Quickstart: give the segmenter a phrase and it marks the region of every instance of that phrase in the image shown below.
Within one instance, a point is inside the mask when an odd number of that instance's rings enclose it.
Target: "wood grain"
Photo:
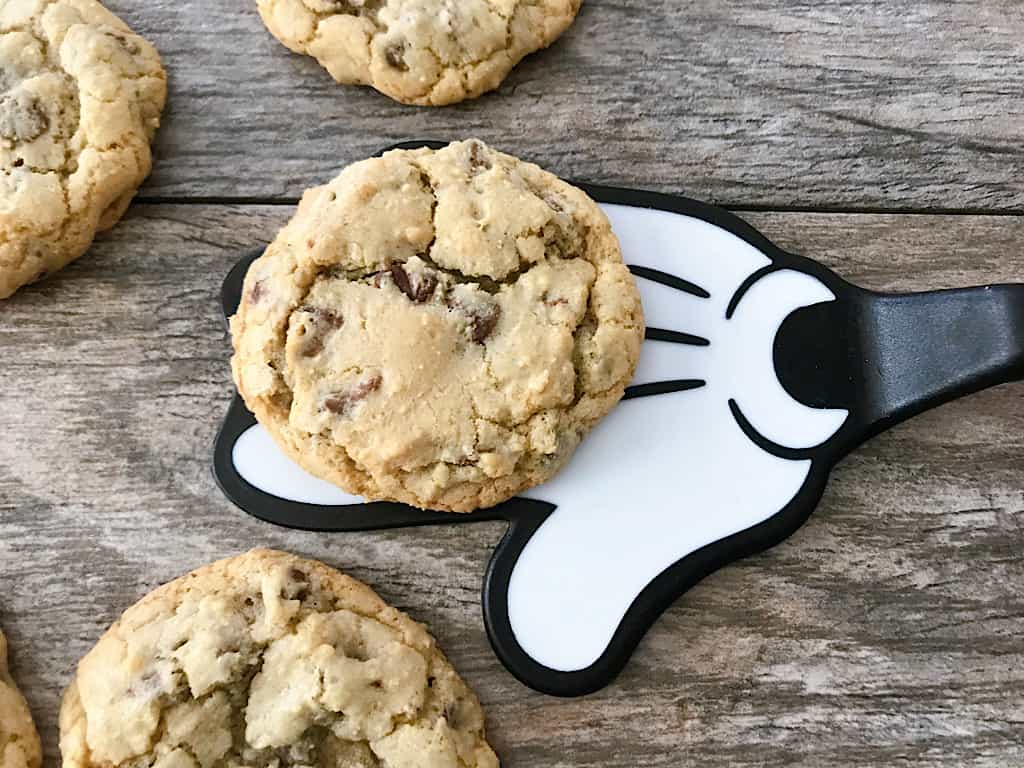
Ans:
[[[307,186],[334,176],[342,166],[401,139],[478,137],[575,179],[680,192],[734,206],[937,210],[1024,210],[1024,105],[1020,84],[1024,74],[1024,3],[1012,0],[587,0],[576,24],[559,44],[523,62],[496,94],[452,108],[428,110],[400,106],[370,90],[336,85],[314,60],[291,54],[264,29],[252,0],[111,0],[108,4],[159,46],[170,74],[171,94],[155,173],[143,193],[150,198],[296,198]]]
[[[493,742],[507,767],[765,766],[884,765],[1000,767],[1024,763],[1024,385],[1002,387],[934,411],[874,441],[838,467],[822,508],[792,541],[717,574],[676,604],[652,630],[618,682],[594,697],[564,702],[531,693],[513,680],[492,656],[481,622],[478,591],[486,561],[502,530],[497,524],[349,535],[322,535],[283,531],[249,519],[223,499],[210,474],[211,443],[230,396],[227,344],[216,304],[220,279],[241,252],[273,234],[292,212],[283,206],[135,205],[127,219],[70,269],[0,305],[0,621],[10,635],[16,672],[38,717],[50,766],[57,766],[57,702],[77,660],[121,611],[154,586],[208,561],[261,544],[285,548],[340,566],[428,625],[486,705]],[[848,277],[875,288],[923,289],[1008,280],[1024,276],[1024,219],[1015,217],[763,213],[747,217],[785,247],[822,259]],[[589,24],[605,11],[628,23],[627,5],[593,4]],[[195,190],[164,175],[158,182],[179,192]],[[962,10],[960,3],[918,4],[914,7]],[[992,2],[983,9],[1012,10],[1009,3]]]

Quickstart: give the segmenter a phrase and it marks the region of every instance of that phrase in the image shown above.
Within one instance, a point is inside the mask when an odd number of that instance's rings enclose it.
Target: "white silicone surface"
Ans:
[[[643,279],[638,279],[648,326],[692,334],[711,340],[707,347],[645,341],[634,384],[679,379],[705,379],[702,389],[624,401],[582,443],[567,468],[554,480],[523,495],[558,505],[527,545],[511,576],[508,613],[518,643],[535,661],[557,671],[580,671],[601,657],[630,604],[653,579],[678,560],[708,544],[754,526],[780,511],[799,492],[810,471],[810,460],[783,460],[758,448],[739,428],[727,405],[733,398],[753,427],[772,442],[794,449],[821,445],[841,427],[848,413],[810,408],[791,399],[776,379],[772,356],[773,340],[786,317],[798,308],[836,299],[815,277],[789,270],[770,273],[750,287],[730,321],[724,318],[731,296],[750,275],[771,263],[765,254],[727,231],[700,220],[668,212],[604,204],[629,264],[654,268],[685,279],[712,293],[707,300]],[[360,501],[305,473],[280,452],[262,428],[255,425],[240,438],[233,451],[236,468],[249,483],[274,496],[312,504],[348,504]]]
[[[828,439],[844,422],[847,412],[811,409],[789,398],[774,375],[772,345],[783,320],[796,309],[836,298],[818,279],[793,271],[772,272],[749,289],[730,320],[724,319],[730,298],[750,275],[770,263],[768,257],[735,235],[705,222],[667,212],[604,205],[629,263],[652,267],[695,283],[713,295],[705,300],[639,279],[648,326],[693,333],[711,340],[710,347],[664,351],[665,343],[645,342],[638,379],[704,379],[708,384],[703,389],[625,401],[579,447],[569,467],[551,482],[526,494],[558,505],[552,515],[528,543],[514,569],[509,588],[509,618],[518,643],[535,661],[558,671],[578,671],[591,665],[602,655],[630,604],[657,575],[689,553],[758,524],[778,512],[799,492],[810,470],[810,460],[789,461],[764,452],[746,437],[729,411],[728,400],[735,399],[752,425],[776,443],[793,448],[813,447]]]
[[[269,434],[262,426],[257,425],[250,428],[238,438],[232,450],[233,463],[241,476],[251,485],[272,496],[312,505],[343,505],[363,503],[363,499],[346,493],[335,486],[312,475],[301,468],[279,449]]]

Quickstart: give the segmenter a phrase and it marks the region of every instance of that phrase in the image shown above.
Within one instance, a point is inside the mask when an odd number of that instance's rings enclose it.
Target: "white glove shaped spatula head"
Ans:
[[[731,562],[775,545],[799,528],[819,502],[830,470],[843,456],[880,431],[946,401],[1024,376],[1024,285],[1005,285],[907,295],[877,294],[851,285],[817,262],[783,252],[739,218],[724,210],[680,197],[579,184],[607,213],[641,292],[648,327],[637,374],[622,403],[583,441],[569,465],[550,482],[497,507],[466,515],[431,513],[388,502],[367,503],[305,473],[282,454],[236,396],[215,446],[215,474],[226,495],[250,515],[284,526],[329,532],[503,519],[511,524],[490,563],[483,587],[484,615],[492,645],[506,667],[526,685],[551,695],[578,696],[606,686],[625,665],[642,636],[665,608],[706,575]],[[234,267],[223,287],[225,317],[236,310],[251,255]]]

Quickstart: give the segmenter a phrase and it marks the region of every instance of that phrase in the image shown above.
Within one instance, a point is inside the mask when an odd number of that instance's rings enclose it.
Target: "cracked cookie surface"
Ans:
[[[551,44],[570,26],[580,8],[581,0],[257,0],[259,12],[271,33],[294,52],[312,56],[340,83],[369,85],[401,103],[438,106],[473,98],[496,88],[522,58]]]
[[[151,144],[166,98],[166,79],[156,50],[95,0],[0,0],[0,298],[7,298],[22,285],[39,280],[86,252],[96,233],[110,228],[119,220],[151,167]]]
[[[8,668],[7,643],[4,634],[0,630],[0,768],[38,768],[41,764],[41,745],[27,703],[17,688]]]
[[[235,353],[231,362],[236,383],[246,403],[287,454],[308,471],[364,498],[395,500],[428,509],[461,512],[492,506],[550,478],[566,463],[582,438],[620,399],[635,370],[644,330],[639,295],[606,216],[584,193],[538,167],[494,151],[477,141],[466,141],[438,150],[395,151],[351,166],[329,184],[306,192],[293,219],[249,270],[239,310],[231,322]]]
[[[382,601],[370,588],[323,564],[272,550],[257,550],[217,562],[159,588],[124,613],[83,660],[65,696],[60,719],[63,768],[299,768],[498,768],[498,759],[485,741],[483,716],[478,700],[454,671],[424,627]]]

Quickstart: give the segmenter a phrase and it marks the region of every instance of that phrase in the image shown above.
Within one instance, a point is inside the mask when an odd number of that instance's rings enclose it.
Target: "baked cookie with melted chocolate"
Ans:
[[[1,0],[0,5],[0,299],[10,296],[22,285],[41,279],[85,253],[97,232],[109,229],[120,219],[151,167],[151,146],[166,98],[166,77],[156,50],[95,0]]]
[[[350,768],[497,768],[498,760],[486,741],[480,703],[451,666],[424,627],[388,605],[368,587],[323,564],[276,551],[256,550],[200,569],[157,589],[125,612],[81,662],[63,701],[60,721],[63,768],[99,768],[149,766],[153,768],[214,768],[218,766]]]
[[[397,500],[424,509],[463,512],[492,506],[555,476],[587,433],[620,400],[635,371],[644,328],[639,294],[605,214],[581,191],[536,166],[492,150],[478,141],[465,141],[440,149],[399,150],[348,167],[333,182],[306,192],[293,219],[248,271],[239,311],[232,319],[234,379],[248,407],[289,456],[311,473],[368,500]]]
[[[315,57],[339,83],[369,85],[401,103],[438,106],[473,98],[496,88],[523,57],[551,44],[572,24],[583,0],[343,0],[257,0],[259,12],[271,33],[294,52]]]

